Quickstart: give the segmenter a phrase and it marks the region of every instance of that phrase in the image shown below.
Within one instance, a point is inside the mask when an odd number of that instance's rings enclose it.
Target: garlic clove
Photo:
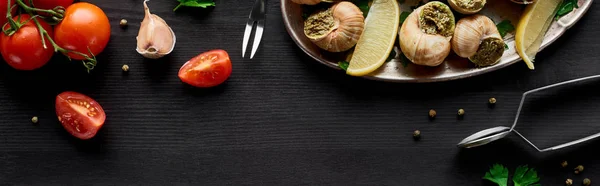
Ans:
[[[140,29],[136,38],[137,44],[136,51],[143,56],[147,58],[153,59],[157,59],[166,55],[170,54],[173,50],[175,46],[176,41],[176,37],[173,31],[164,20],[160,17],[156,15],[151,13],[147,5],[147,0],[143,1],[145,13],[143,21],[141,23]]]

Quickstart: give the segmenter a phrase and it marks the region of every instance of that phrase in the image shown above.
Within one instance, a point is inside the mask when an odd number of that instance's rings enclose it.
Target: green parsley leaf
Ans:
[[[483,178],[492,182],[498,184],[498,186],[507,186],[508,182],[508,169],[502,165],[498,164],[494,164],[490,169],[485,175]]]
[[[509,47],[505,42],[504,47],[506,51],[507,49],[508,51]]]
[[[411,13],[413,12],[411,11],[404,11],[406,12],[402,12],[400,15],[400,27],[406,19],[410,14]]]
[[[578,3],[577,5],[578,1],[576,0],[563,0],[563,1],[559,7],[559,8],[556,14],[556,19],[558,19],[563,16],[569,13],[575,9],[575,8],[579,8]]]
[[[539,186],[540,184],[538,183],[540,180],[535,169],[531,168],[530,169],[527,165],[523,165],[516,168],[515,173],[512,179],[515,185],[516,186]]]
[[[515,30],[515,28],[511,23],[509,20],[503,20],[503,21],[497,24],[497,28],[500,33],[501,37],[505,37],[506,34]]]
[[[181,3],[172,10],[175,11],[181,7],[195,7],[206,8],[210,6],[215,6],[215,4],[213,0],[176,0]]]
[[[363,16],[366,18],[370,8],[369,4],[370,2],[370,0],[352,0],[352,4],[353,3],[363,12]]]
[[[349,62],[345,61],[340,61],[339,63],[338,61],[338,66],[345,71],[346,71],[349,65]]]

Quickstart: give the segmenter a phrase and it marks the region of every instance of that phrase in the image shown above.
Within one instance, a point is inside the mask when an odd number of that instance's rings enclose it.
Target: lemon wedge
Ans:
[[[547,32],[553,21],[559,5],[561,4],[562,0],[538,0],[531,4],[527,5],[520,19],[516,29],[515,41],[516,45],[516,49],[519,55],[527,65],[529,69],[533,70],[535,57],[539,50]]]
[[[395,43],[399,27],[400,17],[400,9],[397,0],[373,0],[368,15],[365,20],[365,28],[356,45],[348,66],[346,73],[353,76],[364,76],[376,70],[383,65],[391,52]]]

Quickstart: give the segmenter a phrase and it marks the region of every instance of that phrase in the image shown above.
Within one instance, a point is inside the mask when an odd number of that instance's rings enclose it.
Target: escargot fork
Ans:
[[[245,57],[246,52],[251,33],[253,28],[256,22],[256,32],[255,32],[253,45],[251,50],[250,59],[253,58],[260,44],[264,30],[266,13],[265,8],[265,0],[256,0],[253,8],[250,13],[248,21],[247,21],[243,40],[242,53],[242,57]]]
[[[462,140],[457,146],[465,148],[470,148],[479,146],[484,145],[497,140],[505,137],[511,132],[513,132],[535,149],[540,152],[543,152],[555,150],[567,147],[600,137],[600,133],[598,133],[576,140],[558,145],[542,149],[539,148],[534,144],[517,131],[515,129],[525,100],[528,95],[534,93],[561,86],[582,81],[593,79],[600,78],[600,75],[596,75],[570,80],[546,86],[528,91],[523,94],[517,112],[513,125],[510,128],[501,126],[488,129],[475,133]]]

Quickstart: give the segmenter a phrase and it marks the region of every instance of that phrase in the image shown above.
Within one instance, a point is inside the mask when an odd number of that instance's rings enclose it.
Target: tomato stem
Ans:
[[[56,44],[49,34],[41,25],[37,19],[33,19],[39,31],[42,36],[42,43],[44,48],[46,49],[47,47],[45,42],[45,38],[48,40],[53,47],[55,51],[55,52],[59,52],[63,54],[68,57],[68,54],[71,53],[78,55],[79,55],[85,58],[82,62],[83,64],[86,68],[88,73],[92,70],[93,70],[97,63],[97,61],[95,57],[88,47],[89,54],[90,52],[91,57],[86,54],[80,52],[68,50],[63,48]],[[71,59],[70,56],[69,59]]]
[[[46,13],[52,16],[52,19],[58,22],[60,22],[64,17],[65,8],[61,6],[56,7],[53,9],[40,9],[26,5],[23,1],[24,0],[16,0],[16,3],[27,12],[41,12]],[[33,5],[33,4],[32,0],[30,0],[30,4]]]
[[[20,18],[19,16],[19,21],[17,22],[13,20],[11,12],[12,12],[12,8],[15,8],[16,4],[15,6],[11,6],[11,1],[9,0],[6,2],[8,3],[7,7],[7,13],[6,17],[7,19],[7,23],[4,24],[2,28],[3,33],[8,36],[10,36],[14,34],[23,24],[20,23]],[[7,29],[6,30],[6,26],[7,24],[11,26]]]
[[[72,53],[81,56],[86,59],[81,61],[86,68],[88,73],[93,70],[97,63],[96,58],[88,47],[89,55],[76,51],[67,50],[61,47],[57,44],[55,42],[47,31],[43,28],[38,19],[35,19],[40,16],[32,14],[34,11],[41,12],[45,12],[54,15],[53,18],[57,15],[61,15],[60,19],[62,19],[62,14],[57,14],[54,10],[42,11],[38,11],[42,9],[33,8],[28,6],[24,4],[22,0],[16,0],[17,4],[23,8],[28,14],[30,14],[37,27],[41,37],[41,41],[44,49],[48,49],[46,42],[47,40],[53,47],[55,52],[59,52],[71,59],[67,54]],[[8,23],[6,23],[11,25],[10,29],[6,30],[3,26],[2,30],[5,34],[9,36],[15,33],[24,23],[21,23],[20,18],[18,22],[14,21],[11,14],[10,1],[12,0],[8,0],[9,9],[7,15]]]

